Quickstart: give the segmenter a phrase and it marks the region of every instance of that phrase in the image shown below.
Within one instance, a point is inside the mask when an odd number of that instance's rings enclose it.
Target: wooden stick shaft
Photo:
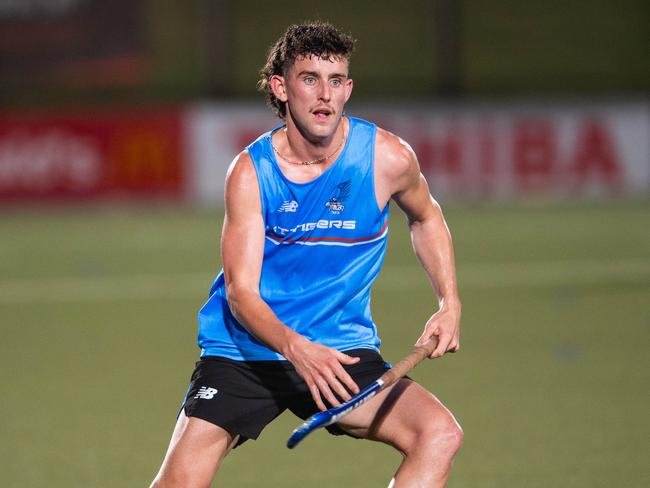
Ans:
[[[380,377],[384,384],[382,389],[391,385],[407,374],[418,364],[432,353],[435,349],[438,343],[437,337],[433,336],[422,345],[415,347],[411,353],[397,363],[388,371]]]

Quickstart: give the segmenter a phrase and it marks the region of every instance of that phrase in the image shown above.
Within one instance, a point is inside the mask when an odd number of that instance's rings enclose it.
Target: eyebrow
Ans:
[[[304,70],[299,73],[298,72],[298,76],[304,76],[308,75],[313,76],[318,78],[320,76],[320,72]],[[348,75],[341,73],[333,73],[329,75],[330,80],[332,78],[346,78],[349,76]]]

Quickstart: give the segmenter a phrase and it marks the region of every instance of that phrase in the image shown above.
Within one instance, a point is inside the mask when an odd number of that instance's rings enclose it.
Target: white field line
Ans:
[[[0,279],[0,305],[68,302],[109,301],[151,299],[195,298],[198,302],[207,297],[212,278],[208,272],[187,272],[183,273],[82,277],[43,277]],[[569,286],[601,284],[650,283],[650,258],[635,258],[612,261],[591,260],[485,263],[461,263],[458,267],[460,289],[486,289],[510,287]],[[400,266],[385,266],[375,286],[377,290],[417,289],[428,285],[423,271],[417,264]]]

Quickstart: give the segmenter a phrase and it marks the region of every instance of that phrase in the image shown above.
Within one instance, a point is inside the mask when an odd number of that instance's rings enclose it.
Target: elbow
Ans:
[[[226,297],[229,309],[237,320],[241,322],[240,313],[240,305],[242,301],[242,288],[232,283],[226,284]]]
[[[251,290],[244,286],[242,286],[236,283],[227,283],[226,288],[226,297],[230,310],[235,318],[240,322],[245,322],[244,315],[245,306],[251,295]]]
[[[438,202],[430,196],[430,205],[427,205],[419,212],[408,215],[408,224],[411,229],[425,227],[431,225],[439,225],[440,223],[444,223],[444,219],[442,209]]]

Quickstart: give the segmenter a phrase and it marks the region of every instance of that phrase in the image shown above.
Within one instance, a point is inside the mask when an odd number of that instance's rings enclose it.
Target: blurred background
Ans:
[[[270,3],[218,0],[0,0],[0,379],[4,393],[0,403],[0,485],[10,487],[147,486],[160,465],[198,350],[195,345],[196,315],[218,270],[224,175],[231,158],[262,132],[278,124],[255,87],[267,50],[289,24],[315,18],[330,21],[358,39],[351,66],[355,89],[347,113],[371,119],[407,140],[415,149],[434,196],[443,206],[455,240],[463,314],[463,348],[459,354],[422,365],[412,375],[439,396],[457,416],[467,433],[449,487],[644,487],[650,485],[650,179],[650,7],[642,0],[515,1],[449,0],[303,2],[279,0]],[[282,447],[298,419],[283,414],[256,442],[249,442],[227,458],[215,486],[373,487],[386,485],[400,460],[388,447],[316,434],[294,452]],[[411,251],[404,217],[394,208],[388,256],[372,297],[386,359],[396,361],[408,351],[435,307],[434,296]]]

